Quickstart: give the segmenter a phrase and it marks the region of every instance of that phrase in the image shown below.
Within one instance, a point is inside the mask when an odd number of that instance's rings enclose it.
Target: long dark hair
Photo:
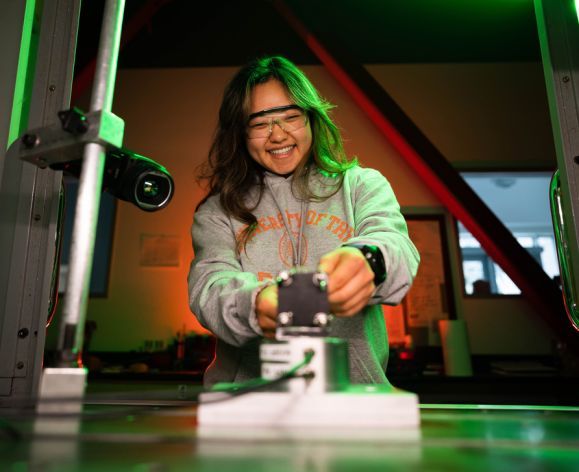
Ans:
[[[248,229],[243,236],[244,242],[258,222],[252,212],[259,203],[264,189],[263,179],[264,169],[250,157],[246,147],[246,126],[249,113],[249,101],[251,92],[255,86],[273,79],[282,83],[295,103],[306,112],[312,128],[312,152],[308,159],[298,165],[294,172],[293,182],[294,190],[301,198],[312,200],[322,200],[337,192],[342,184],[344,171],[356,164],[356,159],[349,160],[345,153],[340,132],[327,113],[334,106],[324,100],[303,72],[290,61],[280,56],[269,56],[253,60],[239,70],[226,87],[219,112],[219,120],[207,161],[201,169],[199,178],[208,180],[209,190],[207,197],[218,194],[221,206],[227,214],[247,224]],[[308,185],[308,177],[314,166],[323,174],[332,177],[332,191],[323,195],[316,195]],[[258,198],[251,203],[246,198],[251,188],[259,187]]]

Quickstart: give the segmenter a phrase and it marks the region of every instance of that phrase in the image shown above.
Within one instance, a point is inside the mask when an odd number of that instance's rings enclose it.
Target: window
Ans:
[[[552,227],[549,200],[549,186],[551,174],[547,172],[465,172],[461,174],[465,180],[513,234],[518,241],[541,265],[547,274],[553,278],[559,276],[559,270],[554,235]],[[498,265],[494,263],[470,232],[459,222],[458,229],[462,259],[465,293],[473,295],[483,295],[488,294],[511,295],[520,294],[520,290]]]

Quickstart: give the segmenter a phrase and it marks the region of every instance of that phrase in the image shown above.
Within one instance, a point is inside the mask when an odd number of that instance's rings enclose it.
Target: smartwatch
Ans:
[[[377,286],[386,280],[386,270],[384,258],[380,249],[376,245],[360,244],[346,244],[345,247],[354,247],[361,251],[373,272],[374,274],[374,284]]]

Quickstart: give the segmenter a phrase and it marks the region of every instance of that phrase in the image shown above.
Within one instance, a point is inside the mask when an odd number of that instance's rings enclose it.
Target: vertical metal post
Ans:
[[[70,255],[70,265],[67,281],[67,291],[63,311],[63,316],[58,347],[60,351],[60,367],[76,367],[82,365],[80,359],[82,348],[91,269],[92,269],[93,255],[104,166],[106,156],[104,146],[92,143],[86,146],[84,156],[74,222]],[[97,63],[90,107],[90,111],[111,111],[114,89],[124,7],[124,0],[107,0],[104,11]]]
[[[534,0],[544,73],[557,159],[558,172],[554,180],[553,198],[556,199],[553,216],[555,222],[559,221],[559,225],[555,227],[564,293],[568,296],[566,302],[569,316],[575,329],[579,331],[579,317],[576,296],[579,292],[579,98],[577,94],[579,87],[579,24],[575,2],[571,0]]]

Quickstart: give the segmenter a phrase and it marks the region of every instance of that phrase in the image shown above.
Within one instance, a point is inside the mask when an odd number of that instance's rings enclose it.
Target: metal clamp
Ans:
[[[294,269],[288,271],[283,271],[277,276],[278,290],[278,311],[276,336],[277,340],[295,336],[328,336],[332,317],[329,311],[330,309],[327,297],[327,275],[319,272],[301,272]]]
[[[96,111],[85,114],[74,109],[59,112],[60,121],[47,126],[29,130],[18,140],[11,145],[7,155],[11,157],[15,156],[20,159],[34,164],[41,168],[53,166],[81,159],[86,145],[90,143],[100,144],[107,149],[118,149],[122,145],[124,130],[124,121],[113,113],[105,111]]]

